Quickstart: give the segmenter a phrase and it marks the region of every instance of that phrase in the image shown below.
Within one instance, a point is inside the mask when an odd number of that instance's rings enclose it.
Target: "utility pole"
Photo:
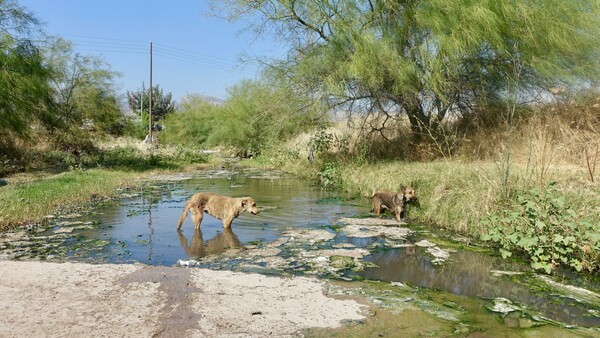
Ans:
[[[152,43],[151,41],[149,46],[150,48],[150,81],[149,100],[149,142],[153,144],[152,125]]]
[[[143,81],[142,85],[142,89],[140,97],[140,121],[142,121],[143,115],[143,96],[145,92],[145,85]],[[143,121],[142,124],[143,126]]]

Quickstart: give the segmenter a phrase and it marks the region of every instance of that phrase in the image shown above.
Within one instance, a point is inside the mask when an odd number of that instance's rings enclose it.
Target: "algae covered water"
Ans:
[[[285,228],[310,228],[327,226],[335,218],[352,215],[363,208],[362,201],[343,201],[327,192],[294,178],[282,176],[278,173],[252,170],[236,171],[217,170],[200,172],[195,175],[174,175],[155,180],[142,188],[123,191],[121,200],[102,203],[85,212],[49,216],[49,227],[40,232],[33,232],[12,242],[5,241],[3,255],[16,258],[56,259],[61,258],[91,262],[123,263],[140,262],[152,265],[175,265],[179,259],[200,258],[207,255],[220,253],[231,247],[274,241]],[[188,198],[198,191],[209,191],[233,197],[252,196],[262,210],[258,216],[244,213],[234,220],[231,232],[225,232],[221,221],[208,215],[204,217],[200,232],[195,231],[189,214],[180,231],[176,231],[176,225]]]
[[[200,267],[284,275],[305,275],[351,281],[355,280],[380,281],[391,287],[382,303],[393,303],[397,306],[417,306],[445,320],[455,320],[474,308],[483,313],[496,313],[508,326],[511,322],[518,327],[529,327],[544,324],[600,327],[600,288],[597,280],[576,278],[557,281],[544,276],[533,274],[527,266],[466,249],[460,242],[446,241],[425,226],[402,227],[390,217],[380,219],[368,214],[370,203],[366,198],[346,199],[297,179],[275,172],[246,169],[242,170],[217,170],[155,178],[142,188],[124,190],[119,200],[101,202],[87,210],[48,216],[48,225],[14,233],[5,233],[0,238],[0,258],[78,261],[96,263],[128,263],[139,262],[152,265],[175,265],[182,261],[191,262]],[[200,232],[195,231],[189,215],[180,232],[175,228],[187,199],[197,191],[210,191],[234,197],[252,196],[262,210],[258,216],[244,213],[234,221],[231,231],[225,231],[220,221],[208,215],[204,217]],[[443,299],[440,304],[433,301],[441,294]]]

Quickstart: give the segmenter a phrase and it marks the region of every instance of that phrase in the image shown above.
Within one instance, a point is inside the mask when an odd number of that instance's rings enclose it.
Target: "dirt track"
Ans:
[[[221,337],[298,336],[301,329],[312,327],[337,327],[343,319],[354,320],[363,319],[362,306],[353,300],[339,300],[325,296],[326,283],[315,279],[300,277],[287,278],[191,268],[157,267],[142,265],[94,265],[78,263],[57,263],[0,261],[0,337],[77,337],[81,336],[140,337],[190,337],[217,336]]]

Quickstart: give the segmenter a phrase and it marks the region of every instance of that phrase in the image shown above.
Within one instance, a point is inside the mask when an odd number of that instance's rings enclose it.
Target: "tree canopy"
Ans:
[[[176,103],[172,98],[172,94],[163,92],[159,85],[154,85],[152,88],[152,112],[153,120],[162,120],[168,115],[174,112]],[[150,106],[150,98],[149,100],[150,89],[141,88],[135,91],[127,92],[127,95],[129,106],[136,110],[142,107],[142,111],[148,113]]]
[[[90,143],[89,132],[105,133],[119,132],[122,117],[113,80],[118,74],[110,70],[110,67],[97,57],[84,56],[74,52],[70,43],[62,39],[46,36],[40,26],[36,17],[13,0],[0,1],[0,89],[0,150],[14,150],[18,140],[31,140],[30,136],[35,132],[38,141],[47,140],[62,148],[73,149],[74,144]],[[49,138],[40,137],[46,132]]]
[[[593,0],[570,1],[466,0],[274,0],[267,1],[229,0],[215,4],[217,13],[227,12],[228,18],[234,20],[248,14],[259,18],[255,26],[258,33],[274,31],[290,48],[286,59],[277,64],[291,81],[310,95],[317,95],[333,105],[342,106],[349,110],[385,115],[389,118],[407,116],[415,133],[422,133],[424,128],[434,127],[449,115],[470,113],[486,104],[506,101],[509,92],[516,90],[519,98],[528,99],[557,85],[572,86],[588,85],[597,79],[600,68],[600,3]]]
[[[52,119],[48,111],[52,104],[51,91],[48,82],[51,74],[50,69],[46,66],[40,49],[27,37],[26,33],[36,28],[38,23],[32,15],[14,1],[1,1],[0,6],[0,89],[0,140],[0,150],[11,146],[15,138],[27,138],[30,133],[29,125],[33,122],[49,123]]]

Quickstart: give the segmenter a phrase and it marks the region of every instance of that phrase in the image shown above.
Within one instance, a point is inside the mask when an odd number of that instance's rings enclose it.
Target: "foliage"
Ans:
[[[235,147],[240,155],[246,157],[259,154],[272,143],[284,140],[295,134],[303,131],[313,126],[314,120],[311,112],[304,109],[307,105],[303,100],[293,93],[289,87],[280,85],[274,81],[263,80],[265,81],[243,81],[228,90],[228,98],[223,106],[222,119],[214,128],[208,141],[212,144],[218,144]]]
[[[191,96],[184,102],[175,114],[169,114],[164,121],[165,130],[161,134],[160,141],[166,144],[180,144],[189,147],[201,146],[205,144],[209,134],[211,133],[214,123],[220,114],[221,108],[206,102],[201,98],[197,96]]]
[[[158,84],[152,87],[152,115],[153,121],[158,121],[162,120],[175,111],[176,102],[172,99],[172,95],[170,92],[165,94]],[[129,106],[134,112],[142,107],[142,111],[146,113],[149,112],[150,104],[150,89],[142,88],[135,91],[127,91],[127,97]]]
[[[40,22],[34,14],[24,8],[15,0],[4,0],[0,2],[0,35],[5,35],[20,38],[24,36],[29,36],[39,28]]]
[[[335,189],[339,188],[341,184],[341,180],[340,171],[336,162],[325,162],[317,173],[317,176],[322,187],[326,189]]]
[[[294,85],[312,95],[347,110],[383,116],[381,125],[373,126],[374,130],[389,128],[385,123],[402,116],[408,117],[415,136],[430,135],[437,139],[438,126],[454,113],[463,116],[481,111],[484,105],[507,102],[511,84],[515,84],[521,100],[528,100],[556,85],[563,84],[573,88],[597,79],[599,69],[600,3],[592,0],[527,2],[508,0],[497,1],[447,0],[409,1],[367,0],[335,1],[313,0],[304,1],[288,0],[266,1],[230,0],[216,4],[216,13],[227,13],[229,19],[238,19],[244,15],[259,17],[258,32],[275,32],[290,47],[287,59],[275,64]],[[519,82],[514,82],[515,69],[519,69]]]
[[[114,132],[121,119],[121,115],[116,98],[117,94],[113,84],[114,79],[118,74],[110,70],[109,66],[102,60],[96,57],[83,55],[74,52],[71,43],[60,38],[47,41],[51,45],[46,52],[46,59],[52,71],[51,84],[54,90],[56,104],[55,123],[48,128],[51,134],[57,129],[68,129],[71,133],[83,128],[89,131],[95,131],[101,133],[107,133]]]
[[[73,152],[90,151],[93,147],[91,140],[93,136],[101,136],[107,134],[121,134],[123,125],[122,119],[113,82],[116,75],[101,59],[73,53],[72,44],[60,38],[47,37],[38,27],[38,19],[13,0],[0,1],[0,97],[0,148],[12,160],[29,152],[27,148],[36,145],[49,148],[56,148]],[[35,132],[36,139],[28,137]]]
[[[229,95],[223,106],[216,106],[205,102],[199,97],[189,99],[176,114],[169,116],[165,122],[165,130],[162,135],[166,143],[202,146],[223,146],[233,148],[238,156],[247,157],[259,154],[271,145],[282,141],[313,126],[314,120],[312,111],[303,109],[306,105],[303,100],[297,97],[286,87],[277,85],[272,82],[267,83],[259,81],[243,81],[229,89]]]
[[[140,140],[144,139],[148,132],[147,118],[145,119],[146,123],[144,123],[144,117],[140,118],[134,118],[124,117],[122,125],[122,134],[125,136],[129,136],[135,139]]]
[[[498,246],[503,257],[509,257],[514,253],[524,254],[531,262],[531,266],[536,269],[542,269],[549,273],[558,266],[568,266],[578,271],[585,270],[594,271],[599,269],[600,231],[600,224],[598,220],[580,218],[566,202],[565,196],[560,194],[553,185],[544,190],[533,189],[516,195],[517,204],[513,208],[507,209],[498,214],[493,214],[481,220],[487,230],[482,239],[493,242]]]
[[[325,128],[321,127],[316,132],[314,136],[310,139],[309,145],[318,153],[322,153],[328,151],[331,147],[333,143],[334,139],[334,133],[328,132]]]
[[[39,48],[35,46],[27,34],[37,26],[37,19],[14,1],[7,0],[0,2],[0,89],[0,141],[0,151],[5,154],[14,147],[17,140],[24,140],[28,139],[32,131],[30,127],[32,123],[48,123],[52,119],[48,111],[52,106],[51,92],[48,83],[51,72],[44,64],[44,60]]]

